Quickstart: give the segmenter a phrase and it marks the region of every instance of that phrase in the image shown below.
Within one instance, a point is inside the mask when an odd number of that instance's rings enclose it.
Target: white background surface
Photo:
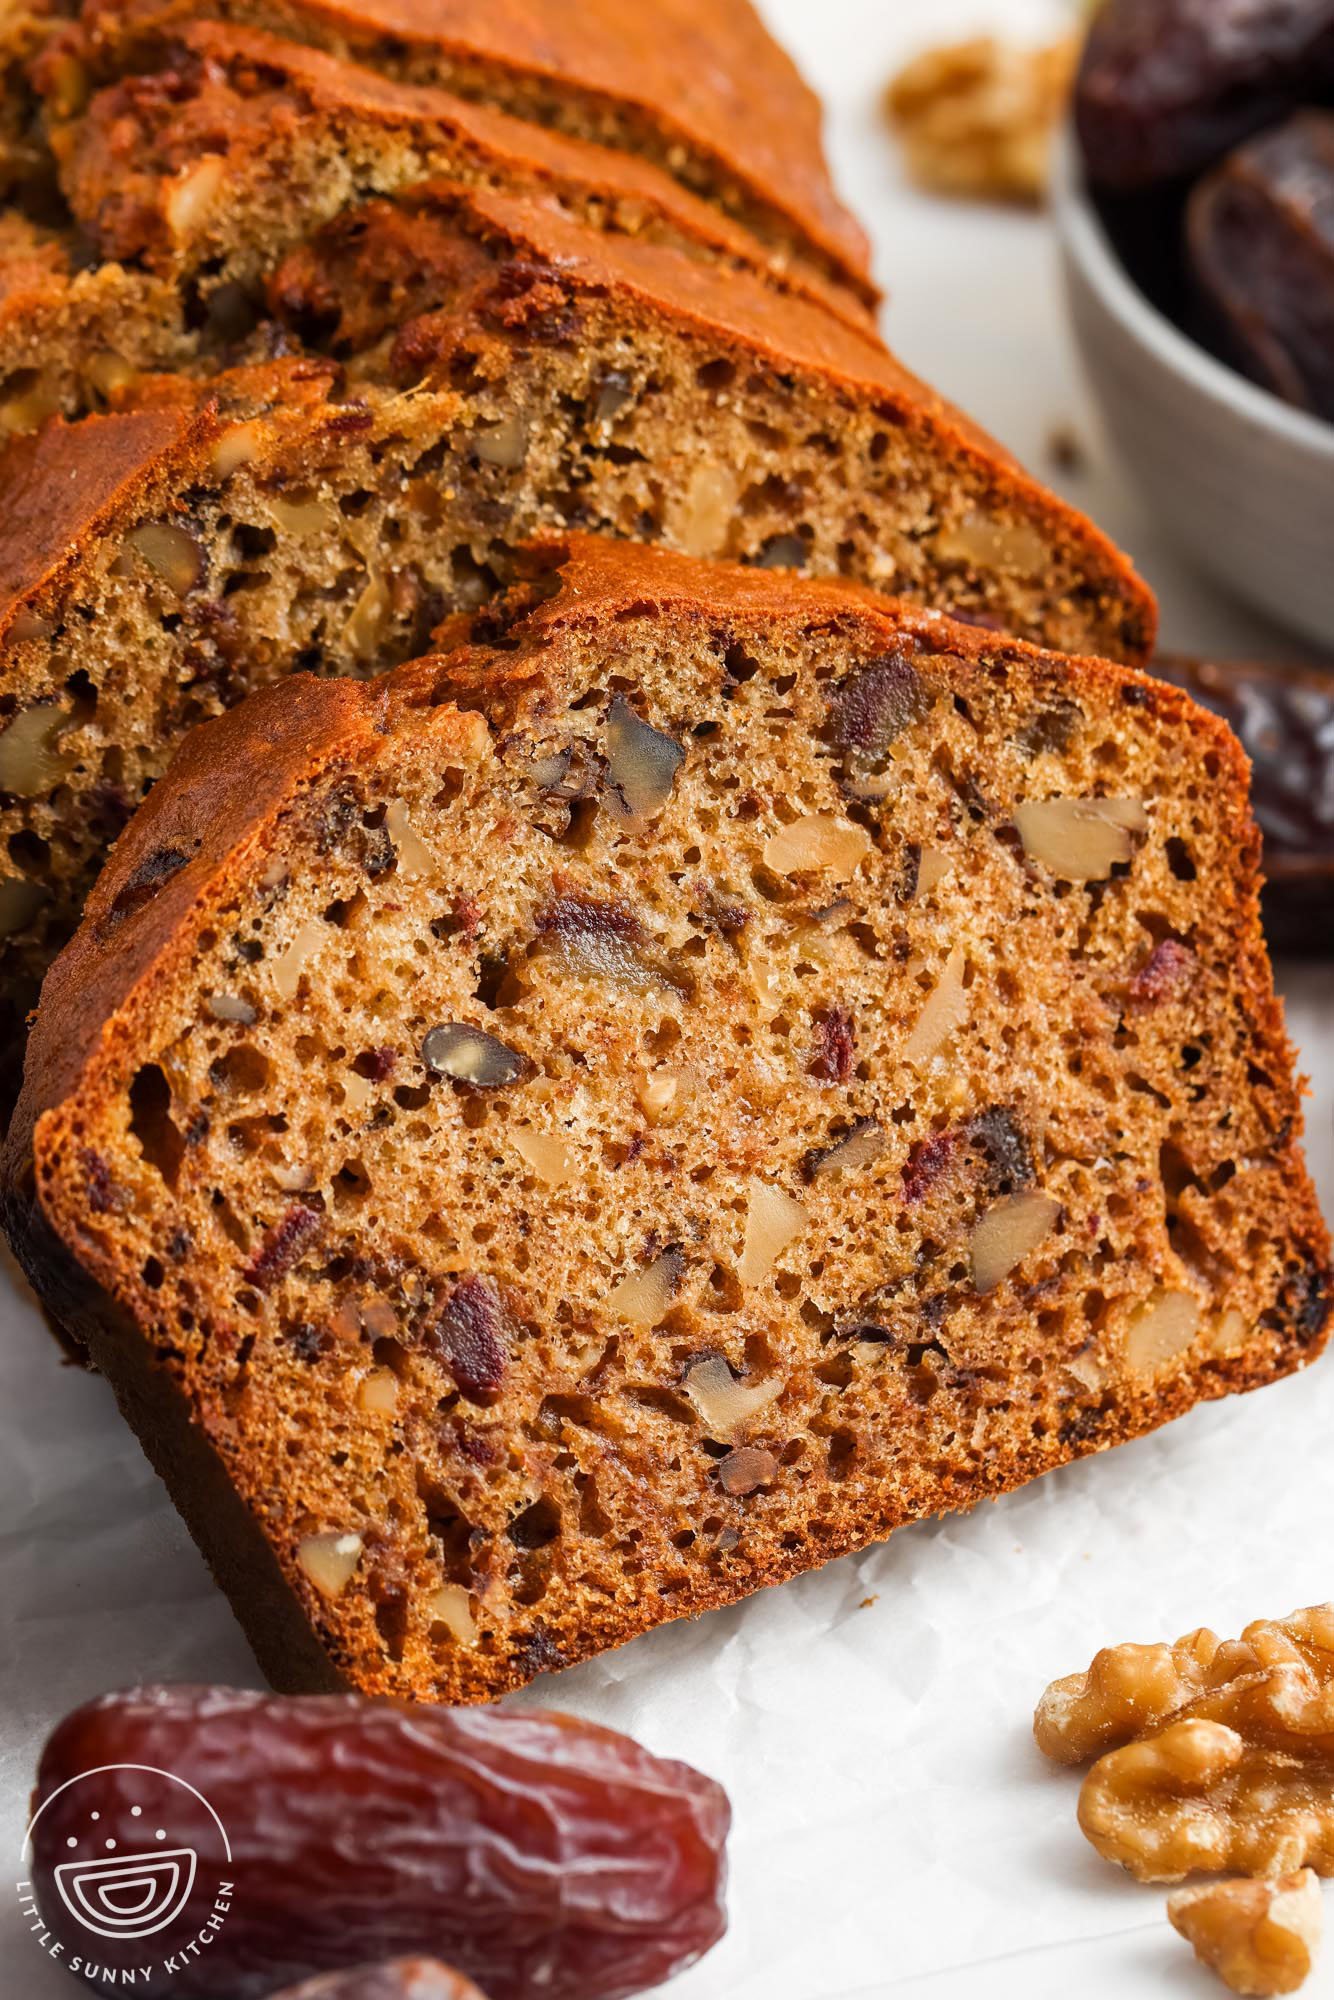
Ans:
[[[1068,1470],[972,1516],[904,1531],[890,1544],[694,1625],[672,1627],[547,1684],[540,1697],[627,1729],[722,1778],[736,1803],[730,1937],[671,1991],[680,2000],[834,2000],[891,1993],[902,2000],[1046,2000],[1078,1990],[1082,2000],[1200,2000],[1220,1992],[1165,1923],[1162,1892],[1135,1886],[1086,1847],[1073,1820],[1077,1778],[1045,1768],[1027,1734],[1033,1701],[1050,1676],[1083,1666],[1100,1643],[1172,1636],[1202,1621],[1230,1633],[1247,1620],[1334,1596],[1334,1358],[1301,1379],[1192,1415],[1160,1435]],[[1127,546],[1162,597],[1167,644],[1246,655],[1294,651],[1186,572],[1111,464],[1074,371],[1045,220],[926,199],[907,191],[877,109],[884,78],[915,46],[987,24],[1036,33],[1062,19],[1058,0],[768,0],[767,13],[828,102],[830,149],[843,190],[873,233],[895,347]],[[10,1889],[36,1753],[47,1727],[74,1702],[144,1677],[256,1681],[247,1647],[100,1382],[63,1367],[33,1310],[0,1275],[0,1912],[0,1997],[59,2000],[77,1990],[23,1935]],[[1334,1212],[1334,1011],[1330,970],[1282,968],[1291,1027],[1314,1079],[1309,1150],[1328,1212]],[[1079,477],[1056,474],[1046,447],[1054,425],[1074,426],[1089,460]],[[1307,1992],[1334,1996],[1334,1944]]]

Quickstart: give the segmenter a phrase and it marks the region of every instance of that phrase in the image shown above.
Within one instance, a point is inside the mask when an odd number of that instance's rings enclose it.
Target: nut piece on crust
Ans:
[[[1077,39],[1071,36],[1044,47],[1025,49],[985,36],[928,50],[907,65],[890,83],[885,106],[904,146],[911,175],[923,187],[950,194],[998,200],[1040,203],[1046,187],[1051,140],[1072,82],[1078,51]]]
[[[1238,1641],[1221,1641],[1209,1628],[1200,1628],[1169,1644],[1125,1644],[1100,1650],[1086,1672],[1054,1680],[1040,1699],[1033,1722],[1037,1746],[1056,1762],[1074,1764],[1135,1741],[1183,1714],[1205,1713],[1218,1720],[1237,1722],[1232,1705],[1255,1688],[1306,1690],[1311,1697],[1334,1684],[1334,1603],[1303,1609],[1280,1621],[1256,1620],[1246,1627]],[[1298,1669],[1299,1674],[1272,1676],[1275,1669]]]
[[[1261,1881],[1236,1880],[1178,1890],[1168,1899],[1168,1916],[1175,1929],[1193,1945],[1197,1958],[1214,1970],[1232,1991],[1246,1995],[1277,1995],[1296,1991],[1310,1972],[1321,1936],[1323,1912],[1317,1878],[1308,1868],[1295,1873]]]

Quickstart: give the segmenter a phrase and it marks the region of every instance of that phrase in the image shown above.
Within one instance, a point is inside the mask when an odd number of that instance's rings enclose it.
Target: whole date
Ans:
[[[1334,0],[1105,0],[1091,26],[1076,87],[1076,123],[1090,178],[1100,187],[1127,192],[1195,175],[1242,140],[1269,125],[1299,103],[1320,101],[1334,93]]]
[[[168,1853],[196,1856],[190,1900],[158,1941],[107,1940],[96,1955],[108,1968],[133,1967],[156,1955],[153,1992],[250,2000],[319,1973],[415,1955],[437,1955],[498,2000],[611,2000],[655,1985],[694,1961],[722,1935],[728,1800],[719,1786],[686,1765],[660,1759],[621,1734],[557,1713],[435,1709],[353,1696],[283,1697],[218,1688],[150,1687],[93,1700],[60,1722],[42,1751],[34,1800],[31,1883],[48,1920],[61,1906],[55,1870],[74,1856],[131,1855],[160,1830]]]
[[[1205,662],[1164,654],[1154,662],[1154,672],[1179,686],[1228,721],[1252,761],[1252,804],[1264,838],[1264,921],[1271,947],[1309,955],[1334,957],[1334,671],[1254,664]]]

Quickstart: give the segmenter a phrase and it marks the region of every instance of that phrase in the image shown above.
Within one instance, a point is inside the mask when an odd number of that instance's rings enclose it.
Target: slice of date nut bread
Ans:
[[[1330,1251],[1298,1149],[1300,1105],[1261,938],[1245,762],[1230,732],[1176,690],[1110,664],[1052,656],[861,592],[577,537],[425,659],[369,684],[296,677],[195,731],[114,850],[77,936],[48,977],[1,1171],[10,1238],[40,1294],[106,1373],[275,1679],[467,1701],[797,1572],[921,1516],[961,1506],[1304,1363],[1324,1338]]]
[[[206,373],[234,357],[264,317],[264,283],[284,255],[345,208],[432,175],[550,199],[594,228],[668,242],[692,257],[738,269],[817,301],[874,336],[870,315],[853,294],[765,248],[741,226],[644,159],[567,136],[435,89],[397,84],[368,69],[259,31],[201,22],[185,25],[152,66],[98,92],[79,116],[55,127],[50,136],[74,224],[62,238],[50,232],[37,267],[26,244],[0,241],[0,428],[25,432],[56,411],[75,416],[121,396],[143,370],[171,367]]]
[[[1052,498],[868,339],[801,298],[778,296],[762,278],[692,259],[661,243],[601,233],[542,203],[436,183],[409,201],[371,206],[364,230],[342,221],[312,256],[290,259],[282,284],[297,319],[322,326],[339,352],[224,373],[204,386],[170,375],[139,386],[138,408],[14,440],[4,462],[8,504],[0,521],[0,1004],[9,1006],[11,1042],[53,952],[69,933],[109,839],[143,796],[187,726],[295,667],[363,673],[420,653],[440,616],[490,589],[514,539],[576,523],[712,554],[895,579],[901,594],[949,606],[1065,648],[1140,657],[1153,637],[1153,601],[1127,564],[1086,520]],[[323,321],[323,270],[363,302]],[[346,380],[341,348],[366,348]]]
[[[610,0],[305,0],[86,0],[77,22],[57,38],[35,68],[52,123],[81,109],[92,86],[156,61],[156,51],[189,21],[210,18],[263,29],[366,64],[401,82],[439,87],[562,132],[644,157],[737,220],[783,259],[809,261],[829,279],[875,302],[866,238],[833,191],[822,150],[819,103],[747,0],[659,0],[641,10]]]

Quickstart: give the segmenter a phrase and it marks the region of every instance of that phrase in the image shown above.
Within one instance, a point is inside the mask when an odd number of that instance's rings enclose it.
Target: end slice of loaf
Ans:
[[[529,0],[85,0],[79,22],[37,68],[51,95],[69,99],[71,71],[91,82],[135,69],[188,21],[213,18],[266,30],[367,64],[400,81],[443,88],[568,134],[642,155],[738,220],[783,257],[810,260],[834,283],[846,284],[874,303],[866,238],[833,191],[822,152],[819,103],[746,0],[659,0],[642,12],[612,0],[568,0],[537,7]]]
[[[262,32],[204,21],[189,24],[142,69],[101,90],[78,115],[53,127],[61,187],[74,221],[63,237],[47,231],[38,263],[28,242],[0,240],[0,427],[25,432],[56,411],[71,417],[106,405],[146,370],[173,368],[206,374],[234,357],[264,315],[264,283],[285,254],[346,208],[432,175],[554,201],[594,229],[646,237],[816,301],[873,336],[870,314],[852,291],[829,282],[809,263],[765,247],[737,223],[643,158],[565,135],[439,90],[395,83],[372,70]]]
[[[1299,1152],[1300,1102],[1262,944],[1245,762],[1228,730],[1174,689],[1112,665],[1045,654],[858,591],[576,540],[427,658],[371,684],[292,679],[195,732],[116,847],[77,936],[48,977],[2,1172],[9,1231],[33,1283],[105,1370],[277,1684],[334,1682],[428,1699],[480,1699],[675,1617],[723,1604],[942,1509],[957,1508],[1305,1363],[1325,1337],[1330,1251]]]
[[[809,262],[779,253],[644,157],[564,134],[439,89],[395,82],[373,69],[258,30],[204,20],[187,22],[152,63],[95,94],[84,113],[56,129],[62,189],[87,242],[101,258],[139,264],[179,280],[198,279],[205,295],[220,283],[255,285],[281,250],[347,205],[436,174],[475,184],[546,194],[590,220],[675,243],[693,254],[763,271],[781,288],[806,292],[866,329],[871,315],[853,292],[821,276]]]
[[[1153,600],[1104,536],[1026,477],[999,450],[853,328],[752,274],[695,261],[666,244],[605,233],[540,202],[434,183],[335,224],[275,280],[293,324],[336,350],[227,372],[203,384],[168,375],[137,388],[168,428],[144,427],[142,408],[16,439],[5,462],[14,504],[0,518],[0,991],[19,1021],[54,950],[69,933],[116,821],[136,806],[187,726],[295,667],[360,674],[421,652],[440,616],[492,589],[515,539],[577,524],[710,554],[845,572],[1068,648],[1142,656],[1153,634]],[[109,495],[101,470],[128,455],[136,464]]]

